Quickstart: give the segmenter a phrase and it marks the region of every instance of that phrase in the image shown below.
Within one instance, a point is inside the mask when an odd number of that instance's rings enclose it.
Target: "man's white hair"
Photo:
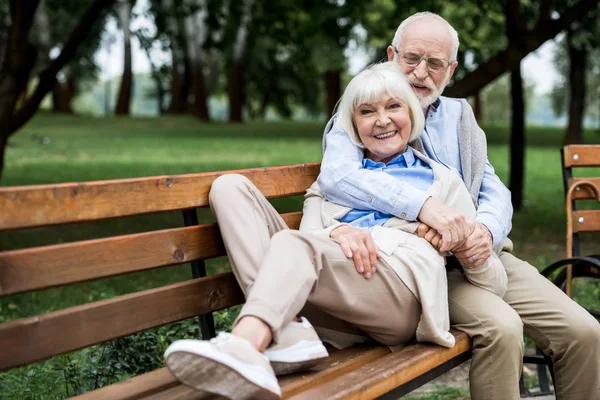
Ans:
[[[400,24],[396,32],[392,42],[392,46],[398,50],[400,50],[399,45],[401,41],[401,38],[406,27],[410,24],[421,19],[428,18],[433,18],[443,22],[446,26],[448,30],[452,42],[451,57],[451,61],[456,61],[458,52],[459,44],[459,40],[457,31],[442,17],[437,14],[430,12],[418,12],[407,18]]]
[[[355,76],[348,84],[337,106],[337,123],[339,128],[343,129],[357,146],[365,148],[356,129],[354,121],[354,114],[360,105],[378,102],[385,94],[403,101],[408,106],[411,123],[411,130],[409,142],[413,140],[419,136],[424,127],[424,114],[412,87],[396,62],[389,61],[370,66]]]

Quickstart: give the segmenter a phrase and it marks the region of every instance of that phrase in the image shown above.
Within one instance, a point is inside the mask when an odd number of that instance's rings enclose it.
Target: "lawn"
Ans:
[[[201,124],[191,117],[163,117],[156,119],[107,118],[101,119],[46,114],[42,113],[10,140],[5,169],[0,186],[23,185],[200,172],[319,161],[321,154],[322,122],[253,122],[241,125],[219,123]],[[131,341],[116,341],[108,346],[98,346],[0,375],[0,398],[59,398],[139,372],[122,365],[134,363],[153,368],[160,364],[160,350],[174,337],[197,334],[197,328],[190,322],[155,331],[153,336],[137,336]],[[559,152],[563,132],[559,129],[531,128],[528,132],[525,205],[514,217],[512,236],[516,254],[541,268],[564,255],[565,218]],[[183,265],[45,291],[0,299],[0,322],[11,320],[188,279],[192,276],[188,265]],[[52,228],[0,233],[0,249],[11,249],[144,231],[183,225],[181,213],[165,213],[154,215]],[[489,158],[501,179],[508,182],[508,128],[500,126],[484,127],[488,134]],[[598,301],[600,289],[597,285],[574,285],[580,301]],[[302,197],[274,202],[279,211],[300,210]],[[229,269],[226,258],[208,261],[209,274]],[[226,327],[233,313],[226,312],[218,315],[221,326]],[[586,132],[588,142],[600,143],[600,134]],[[199,214],[202,221],[213,221],[210,211],[202,210]],[[590,253],[595,243],[597,253],[597,236],[588,238],[587,243]],[[121,348],[128,344],[139,350],[130,354]],[[139,360],[140,354],[150,348],[147,359]],[[599,170],[588,170],[588,174],[600,174]]]

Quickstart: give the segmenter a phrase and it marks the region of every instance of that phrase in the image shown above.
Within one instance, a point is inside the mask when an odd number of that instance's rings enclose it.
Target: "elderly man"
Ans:
[[[519,398],[518,382],[522,367],[523,334],[531,338],[554,361],[555,389],[558,399],[600,399],[600,325],[588,313],[542,276],[534,267],[510,254],[513,244],[506,238],[511,228],[512,209],[509,192],[496,175],[492,166],[486,159],[485,136],[475,121],[467,101],[440,97],[457,66],[458,34],[444,19],[432,13],[418,13],[403,21],[387,51],[388,59],[397,61],[411,83],[425,113],[426,123],[424,132],[413,146],[460,175],[478,206],[475,230],[468,229],[461,215],[431,198],[424,192],[385,173],[360,168],[363,154],[331,120],[324,136],[325,153],[318,181],[328,200],[357,209],[373,209],[411,221],[420,221],[419,234],[443,250],[452,249],[456,257],[465,268],[478,268],[494,250],[498,253],[508,275],[508,290],[503,299],[468,283],[460,267],[448,267],[450,319],[453,327],[464,331],[474,340],[470,377],[472,399],[494,399],[503,400]],[[374,256],[368,249],[373,247],[368,238],[353,254],[354,261],[368,273]]]

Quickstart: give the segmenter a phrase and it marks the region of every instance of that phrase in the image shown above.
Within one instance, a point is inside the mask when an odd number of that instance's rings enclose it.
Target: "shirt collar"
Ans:
[[[437,112],[438,109],[441,102],[441,100],[439,96],[430,106],[431,111],[433,112]]]
[[[376,162],[370,159],[366,158],[363,159],[363,168],[383,168],[384,166],[388,166],[398,164],[409,166],[409,167],[414,165],[416,161],[415,155],[411,148],[412,147],[408,147],[404,153],[400,154],[391,160],[386,164],[382,162]]]

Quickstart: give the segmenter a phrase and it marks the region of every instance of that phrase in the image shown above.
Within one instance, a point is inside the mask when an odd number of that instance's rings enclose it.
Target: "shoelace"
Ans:
[[[218,346],[226,343],[232,340],[232,336],[230,333],[224,332],[218,332],[220,333],[216,337],[209,340],[209,342]]]

